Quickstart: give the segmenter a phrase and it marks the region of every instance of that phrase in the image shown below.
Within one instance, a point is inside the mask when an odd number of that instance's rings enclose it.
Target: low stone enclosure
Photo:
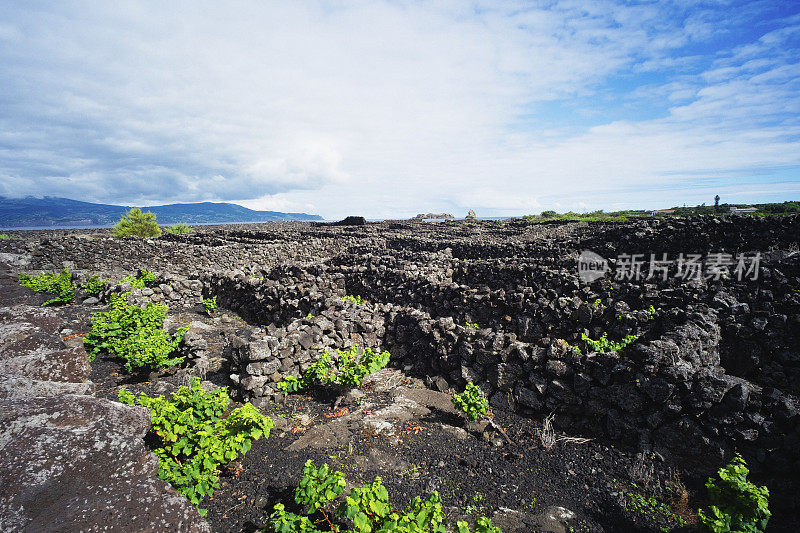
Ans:
[[[132,300],[168,302],[174,308],[198,309],[201,298],[215,296],[220,306],[237,313],[250,325],[229,340],[221,360],[204,360],[202,335],[189,334],[186,341],[203,371],[225,370],[240,398],[257,404],[281,397],[275,386],[285,375],[298,375],[327,349],[332,352],[356,344],[391,352],[390,365],[425,379],[433,388],[462,390],[467,380],[480,385],[494,406],[541,418],[554,412],[556,426],[565,433],[604,439],[632,449],[654,452],[683,467],[710,474],[738,451],[761,478],[797,484],[800,466],[800,217],[764,218],[731,216],[722,218],[644,219],[625,223],[425,222],[390,222],[334,226],[299,223],[206,227],[187,235],[169,235],[153,240],[107,238],[107,230],[18,233],[24,238],[0,241],[0,259],[25,272],[70,267],[84,277],[97,273],[115,280],[144,268],[155,272],[159,282],[150,288],[132,290]],[[641,279],[617,279],[630,253],[672,259],[697,253],[708,259],[718,253],[758,257],[759,267],[739,280],[733,264],[694,281],[682,278],[671,264],[666,280],[643,267]],[[577,259],[587,249],[607,259],[612,272],[586,284],[578,276]],[[613,341],[640,334],[636,341],[619,351],[593,352],[582,340],[582,334],[598,340],[604,332]],[[111,284],[99,298],[131,287]],[[361,304],[341,299],[348,295],[362,297]]]

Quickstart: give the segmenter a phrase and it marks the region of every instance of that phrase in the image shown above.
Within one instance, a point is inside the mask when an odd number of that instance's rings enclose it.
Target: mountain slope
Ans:
[[[0,227],[48,227],[90,225],[108,225],[116,223],[131,207],[124,206],[90,203],[65,198],[49,197],[37,198],[33,197],[17,198],[0,197]],[[191,204],[176,204],[148,207],[142,207],[142,211],[151,211],[156,214],[158,223],[163,224],[172,224],[183,222],[188,224],[238,222],[260,222],[286,220],[322,220],[321,216],[302,213],[287,213],[271,211],[255,211],[235,204],[204,202]]]

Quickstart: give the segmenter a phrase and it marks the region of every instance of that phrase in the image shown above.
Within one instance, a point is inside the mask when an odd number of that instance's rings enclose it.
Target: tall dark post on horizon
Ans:
[[[715,199],[715,211],[718,212],[719,210],[719,206],[720,196],[717,194],[714,199]]]

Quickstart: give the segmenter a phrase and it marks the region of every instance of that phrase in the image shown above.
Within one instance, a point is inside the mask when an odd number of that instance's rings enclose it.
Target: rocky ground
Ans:
[[[212,386],[227,386],[236,401],[251,401],[277,422],[273,434],[224,471],[222,488],[203,504],[214,531],[253,531],[263,527],[275,502],[288,501],[307,457],[333,464],[354,484],[381,475],[395,505],[404,506],[411,497],[438,489],[451,518],[484,513],[507,531],[652,531],[693,529],[693,510],[705,504],[702,483],[737,452],[744,454],[756,480],[770,486],[773,532],[794,530],[800,469],[800,379],[800,266],[798,217],[767,219],[732,217],[723,219],[645,220],[622,224],[493,222],[395,223],[335,226],[296,224],[206,228],[194,234],[147,240],[111,240],[102,232],[21,233],[22,238],[0,243],[0,257],[22,272],[71,266],[82,279],[95,272],[117,280],[144,267],[157,272],[158,282],[130,294],[131,301],[170,303],[169,327],[191,326],[183,347],[188,364],[168,371],[127,375],[112,356],[97,358],[89,374],[97,397],[113,399],[121,385],[153,394],[166,393],[198,374]],[[761,253],[758,279],[736,279],[734,267],[690,283],[676,275],[674,263],[666,279],[615,279],[613,273],[588,285],[577,277],[576,260],[582,250],[593,250],[620,271],[628,254],[748,254]],[[391,364],[333,409],[336,394],[282,396],[274,386],[284,375],[298,375],[325,350],[341,349],[353,344],[391,351]],[[468,423],[453,410],[449,392],[462,390],[466,380],[478,383],[490,399],[494,420],[508,432],[512,445],[491,428]],[[88,332],[90,311],[102,309],[109,294],[131,289],[111,282],[100,298],[56,309],[71,335]],[[580,336],[598,339],[602,333],[615,340],[638,334],[636,342],[621,350],[597,354]],[[553,412],[556,436],[590,438],[589,442],[542,443],[543,419]],[[216,295],[223,309],[213,318],[201,313],[199,300]],[[341,301],[346,294],[364,298],[359,305]]]
[[[19,286],[16,275],[0,262],[0,451],[0,531],[105,531],[109,530],[206,532],[210,529],[186,499],[157,477],[158,461],[145,444],[144,438],[150,427],[149,413],[145,410],[94,396],[95,385],[88,379],[90,372],[89,362],[79,338],[70,335],[75,316],[85,317],[85,310],[77,306],[65,308],[41,308],[46,297]]]

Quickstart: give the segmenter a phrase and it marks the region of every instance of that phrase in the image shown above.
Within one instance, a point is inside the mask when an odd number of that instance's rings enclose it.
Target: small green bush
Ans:
[[[130,275],[125,277],[120,280],[120,284],[121,283],[127,282],[131,284],[132,288],[137,289],[142,289],[151,284],[155,282],[157,278],[153,273],[147,270],[141,270],[137,276]]]
[[[359,356],[360,349],[358,345],[354,345],[346,350],[338,350],[338,370],[333,371],[329,353],[327,349],[314,364],[307,368],[300,379],[293,376],[287,376],[277,384],[277,390],[286,393],[293,393],[307,388],[315,384],[336,384],[343,387],[354,388],[360,386],[366,376],[383,368],[388,364],[390,357],[389,352],[376,353],[367,346]]]
[[[96,295],[100,293],[103,289],[107,280],[102,280],[96,275],[92,275],[82,286],[85,293],[91,295]]]
[[[202,300],[202,305],[205,310],[208,314],[213,316],[216,312],[218,308],[217,302],[217,298],[215,295],[214,297],[205,299]]]
[[[303,467],[303,477],[295,491],[295,502],[306,509],[308,513],[300,515],[287,511],[282,503],[275,504],[269,521],[273,531],[281,533],[309,533],[325,531],[338,532],[343,528],[361,533],[384,532],[411,533],[444,533],[447,531],[439,493],[434,491],[426,500],[416,496],[404,510],[394,510],[389,502],[389,495],[379,476],[373,482],[359,487],[354,487],[339,506],[335,508],[330,503],[345,490],[347,484],[343,473],[331,470],[326,463],[317,468],[310,459]],[[490,518],[480,517],[475,521],[475,533],[503,533],[499,528],[492,526]],[[456,525],[456,533],[470,533],[467,522],[460,521]],[[325,529],[317,529],[317,525],[322,525]]]
[[[368,347],[364,349],[360,356],[358,357],[359,347],[356,345],[345,351],[338,351],[339,357],[339,372],[330,376],[332,381],[342,386],[353,388],[359,387],[366,376],[383,368],[388,364],[390,356],[389,352],[375,353]]]
[[[607,339],[607,333],[603,333],[599,340],[593,340],[583,333],[581,337],[594,352],[605,353],[619,351],[638,339],[641,335],[628,335],[618,342]]]
[[[716,533],[759,533],[765,531],[767,523],[771,515],[768,506],[769,490],[764,486],[759,487],[746,479],[749,471],[743,458],[737,454],[729,464],[718,471],[719,480],[710,477],[706,484],[711,505],[707,510],[698,510],[699,522],[709,531]]]
[[[112,236],[119,238],[131,236],[135,236],[144,238],[149,237],[156,237],[161,235],[161,229],[156,222],[156,215],[149,211],[144,213],[138,208],[133,208],[119,220],[112,230]]]
[[[279,381],[276,385],[277,390],[285,394],[290,394],[295,393],[303,389],[304,385],[303,381],[294,376],[286,375],[280,383]]]
[[[176,234],[186,234],[194,232],[194,229],[189,226],[188,224],[184,223],[179,223],[172,226],[166,227],[162,230],[167,233]]]
[[[0,233],[0,240],[8,240],[12,238],[11,236],[5,233]]]
[[[163,305],[148,304],[144,309],[127,303],[127,292],[119,296],[113,293],[110,297],[110,311],[92,314],[92,331],[85,337],[84,342],[89,349],[89,358],[91,362],[102,350],[116,355],[124,360],[124,368],[129,372],[141,367],[158,368],[177,365],[183,361],[184,357],[169,357],[177,348],[188,328],[180,328],[174,338],[161,328],[169,306]]]
[[[361,296],[357,295],[355,296],[351,295],[347,295],[341,298],[342,301],[351,303],[354,305],[360,305],[362,304],[362,300]]]
[[[160,440],[155,452],[159,459],[159,477],[166,481],[198,507],[204,497],[213,493],[219,486],[219,466],[227,463],[250,450],[252,442],[262,437],[268,438],[274,423],[270,418],[262,415],[255,407],[248,403],[232,411],[228,417],[223,418],[229,403],[227,388],[221,388],[208,394],[202,387],[200,379],[194,377],[190,387],[182,387],[167,400],[162,396],[151,398],[142,393],[137,397],[124,387],[119,393],[119,399],[122,403],[146,407],[151,410],[152,433]],[[202,516],[207,511],[199,509]]]
[[[466,386],[465,391],[459,394],[453,394],[452,399],[454,406],[464,412],[471,421],[475,421],[481,416],[486,414],[488,410],[488,401],[484,396],[482,390],[471,382],[468,382]]]
[[[30,288],[37,292],[48,293],[54,295],[54,297],[40,305],[45,306],[52,304],[65,304],[71,302],[74,297],[74,287],[72,284],[72,276],[68,269],[64,268],[59,274],[51,273],[43,273],[37,276],[32,276],[22,273],[18,274],[20,284]]]

